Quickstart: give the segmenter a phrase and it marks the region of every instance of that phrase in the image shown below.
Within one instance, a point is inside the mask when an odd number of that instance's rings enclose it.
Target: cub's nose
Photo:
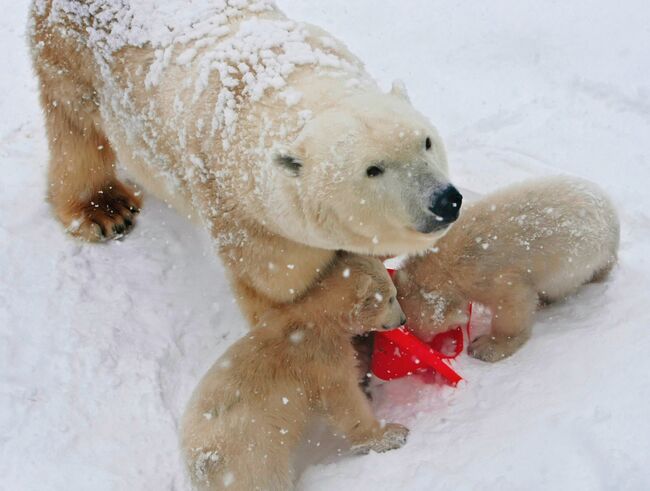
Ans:
[[[397,318],[393,321],[387,324],[382,325],[382,328],[386,330],[394,329],[402,326],[406,323],[407,319],[402,309],[398,306]]]
[[[453,223],[458,217],[462,203],[462,196],[458,190],[452,185],[448,185],[445,189],[440,192],[435,194],[433,198],[432,203],[429,210],[436,215],[441,223]]]

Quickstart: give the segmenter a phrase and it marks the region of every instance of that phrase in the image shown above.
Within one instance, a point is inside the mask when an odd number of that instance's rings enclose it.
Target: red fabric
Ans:
[[[416,373],[435,372],[451,385],[455,386],[463,378],[458,374],[444,361],[455,358],[464,350],[464,343],[463,328],[459,326],[443,333],[436,335],[430,343],[426,343],[417,338],[407,327],[407,325],[397,329],[375,333],[373,354],[371,364],[371,369],[374,375],[383,380],[391,380]],[[470,321],[467,322],[468,338],[470,334]],[[389,274],[393,277],[395,271],[389,269]],[[471,303],[469,309],[469,315],[471,320]]]

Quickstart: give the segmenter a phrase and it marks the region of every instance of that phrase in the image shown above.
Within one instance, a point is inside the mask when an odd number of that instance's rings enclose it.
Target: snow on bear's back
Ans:
[[[129,100],[132,89],[144,88],[152,98],[154,89],[164,83],[166,70],[174,66],[182,69],[182,77],[173,80],[175,91],[187,86],[192,94],[174,108],[175,114],[198,102],[208,89],[214,94],[214,113],[208,116],[207,129],[211,139],[219,134],[226,149],[236,134],[242,106],[247,102],[255,102],[272,93],[285,106],[296,105],[302,94],[290,88],[289,77],[301,67],[308,67],[308,72],[339,78],[349,75],[353,80],[368,82],[363,66],[343,45],[318,28],[288,19],[268,0],[86,0],[35,0],[34,9],[37,15],[46,15],[49,23],[65,26],[67,34],[91,49],[100,69],[104,83],[103,95],[112,101],[107,106],[133,113],[133,107],[140,106],[140,120],[151,119],[144,104]],[[112,66],[124,55],[123,48],[151,49],[151,57],[137,59],[140,67],[133,73],[116,72]],[[296,124],[304,121],[304,115]],[[165,110],[157,106],[156,111]]]
[[[155,85],[162,69],[173,62],[182,66],[192,61],[198,53],[202,53],[201,65],[218,70],[222,79],[233,84],[236,77],[244,78],[261,65],[274,65],[273,70],[264,77],[266,84],[260,84],[259,76],[251,85],[249,93],[259,100],[265,88],[284,86],[287,77],[296,66],[311,64],[335,69],[345,63],[331,48],[339,47],[336,41],[326,36],[315,39],[308,39],[316,34],[311,26],[287,19],[271,0],[35,0],[34,11],[39,16],[46,15],[51,24],[76,25],[85,33],[80,39],[91,46],[99,62],[110,62],[115,54],[123,48],[148,46],[155,51],[154,60],[146,79],[148,85]],[[71,29],[66,34],[80,36]]]
[[[242,132],[243,108],[266,97],[285,115],[274,131],[279,135],[289,135],[299,130],[311,114],[307,109],[295,110],[303,95],[292,86],[289,79],[301,68],[317,77],[369,81],[362,64],[340,43],[318,28],[288,19],[268,0],[34,0],[34,12],[37,17],[45,17],[48,23],[64,30],[67,37],[90,49],[99,69],[100,80],[97,84],[105,126],[114,128],[113,143],[124,140],[136,146],[146,162],[156,162],[156,171],[172,183],[189,174],[203,174],[206,163],[194,155],[188,156],[188,141],[192,136],[203,142],[216,142],[226,152],[239,137],[239,147],[259,151],[250,141],[240,142],[251,135]],[[188,169],[179,171],[173,163],[187,160]],[[121,161],[128,161],[134,153],[130,151],[120,154]],[[270,123],[258,122],[247,126],[267,126]],[[122,139],[116,137],[122,128],[125,132]],[[160,134],[165,134],[166,144],[160,142]],[[241,155],[236,157],[224,160],[241,161]]]
[[[35,0],[34,7],[37,15],[48,15],[51,22],[69,20],[79,25],[87,26],[92,42],[103,47],[106,56],[126,46],[141,46],[148,44],[155,48],[167,47],[177,42],[184,42],[201,37],[220,34],[220,28],[238,17],[275,10],[274,2],[267,0],[78,0]],[[51,6],[49,13],[47,7],[50,2]]]

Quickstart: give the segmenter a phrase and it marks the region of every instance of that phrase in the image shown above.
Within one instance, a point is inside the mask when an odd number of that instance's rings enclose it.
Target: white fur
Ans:
[[[552,177],[524,182],[498,191],[466,207],[457,222],[437,244],[436,251],[423,256],[410,258],[395,279],[410,326],[421,338],[426,339],[457,324],[463,318],[468,301],[476,301],[490,308],[493,314],[492,335],[477,339],[470,346],[470,354],[487,361],[495,361],[511,354],[523,344],[528,337],[539,298],[548,301],[558,300],[572,294],[585,283],[607,273],[616,260],[619,241],[619,223],[615,208],[601,189],[586,180],[566,177]]]
[[[154,52],[154,59],[169,53],[171,61],[151,75],[156,65],[148,65],[150,51],[127,50],[123,56],[130,66],[144,66],[143,70],[116,73],[110,62],[104,74],[102,117],[119,158],[146,187],[192,216],[211,221],[217,212],[234,207],[247,218],[281,235],[314,247],[380,254],[421,250],[432,244],[441,233],[424,234],[415,230],[434,218],[428,208],[434,193],[448,184],[448,170],[444,147],[435,129],[411,104],[399,84],[386,94],[364,72],[362,63],[343,46],[317,27],[288,21],[277,9],[266,11],[260,21],[257,13],[241,9],[237,22],[214,44],[206,44],[203,38],[186,42],[182,39]],[[295,55],[284,50],[282,55],[295,65],[278,83],[278,87],[258,76],[260,89],[245,82],[243,98],[231,111],[219,98],[236,90],[225,91],[217,71],[205,66],[225,44],[257,50],[262,41],[251,40],[241,33],[248,21],[276,36],[296,38],[302,49],[319,55],[300,66]],[[296,158],[303,165],[298,176],[290,175],[274,163],[274,158],[282,153]],[[377,162],[386,167],[384,176],[368,179],[365,168]],[[216,187],[206,193],[196,191],[207,180],[215,180]],[[426,152],[424,141],[430,137],[434,146]],[[271,60],[260,69],[269,77]],[[234,84],[245,75],[234,73]],[[234,66],[234,60],[223,65]]]

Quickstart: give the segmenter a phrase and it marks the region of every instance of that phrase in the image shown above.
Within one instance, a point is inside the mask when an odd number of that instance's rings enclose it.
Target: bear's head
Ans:
[[[390,92],[358,92],[343,98],[313,115],[292,145],[274,152],[273,162],[281,171],[282,177],[276,180],[271,201],[277,206],[275,224],[281,234],[311,246],[328,249],[341,249],[364,254],[387,255],[419,252],[433,245],[457,219],[463,197],[448,180],[448,167],[444,146],[434,127],[414,109],[401,85],[394,85]]]

